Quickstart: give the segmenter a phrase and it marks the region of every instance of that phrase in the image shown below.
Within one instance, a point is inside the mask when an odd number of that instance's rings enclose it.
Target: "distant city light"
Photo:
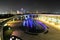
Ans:
[[[22,11],[25,9],[21,8],[21,12]]]

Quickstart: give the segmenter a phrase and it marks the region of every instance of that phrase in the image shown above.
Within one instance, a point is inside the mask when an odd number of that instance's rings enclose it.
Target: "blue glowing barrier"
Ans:
[[[41,22],[40,21],[36,21],[37,24],[41,25],[42,28],[43,26],[43,30],[46,30],[47,28],[47,26]]]
[[[23,22],[23,26],[28,27],[30,27],[30,29],[33,25],[33,20],[30,18],[29,17],[26,21],[26,18]]]
[[[41,33],[47,30],[47,26],[41,22],[33,19],[31,18],[27,18],[29,19],[25,19],[23,22],[23,25],[24,29],[32,33]]]

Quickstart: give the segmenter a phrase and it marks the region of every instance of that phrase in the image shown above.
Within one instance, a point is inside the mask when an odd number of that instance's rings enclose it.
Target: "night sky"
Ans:
[[[19,9],[24,8],[26,10],[37,10],[41,11],[54,12],[60,12],[60,1],[58,0],[0,0],[0,10],[11,10],[9,9],[17,10],[21,10]]]

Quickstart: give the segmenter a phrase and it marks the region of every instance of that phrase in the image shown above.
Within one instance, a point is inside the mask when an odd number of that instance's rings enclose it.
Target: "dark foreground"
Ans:
[[[32,35],[26,34],[20,31],[21,30],[16,30],[18,31],[22,34],[19,34],[22,39],[25,40],[60,40],[60,31],[56,30],[53,28],[49,27],[49,32],[46,34],[41,33],[38,35]]]

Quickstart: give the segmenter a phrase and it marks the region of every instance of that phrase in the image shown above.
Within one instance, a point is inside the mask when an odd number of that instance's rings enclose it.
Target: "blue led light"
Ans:
[[[36,21],[37,23],[41,25],[44,29],[44,30],[48,27],[46,25],[39,21]]]
[[[29,24],[32,29],[33,23],[32,19],[27,20],[29,21]]]
[[[23,26],[25,26],[26,21],[23,21]]]
[[[28,19],[26,22],[27,28],[29,24],[28,23]]]
[[[32,28],[33,24],[33,19],[29,18],[27,20],[26,18],[23,22],[23,26],[26,26]]]
[[[32,18],[28,17],[27,16],[23,22],[23,26],[25,26],[31,28],[34,26],[32,25],[37,26],[39,26],[34,23],[36,23],[42,26],[44,30],[48,27],[47,26],[41,22],[39,21],[34,22],[34,20]]]

